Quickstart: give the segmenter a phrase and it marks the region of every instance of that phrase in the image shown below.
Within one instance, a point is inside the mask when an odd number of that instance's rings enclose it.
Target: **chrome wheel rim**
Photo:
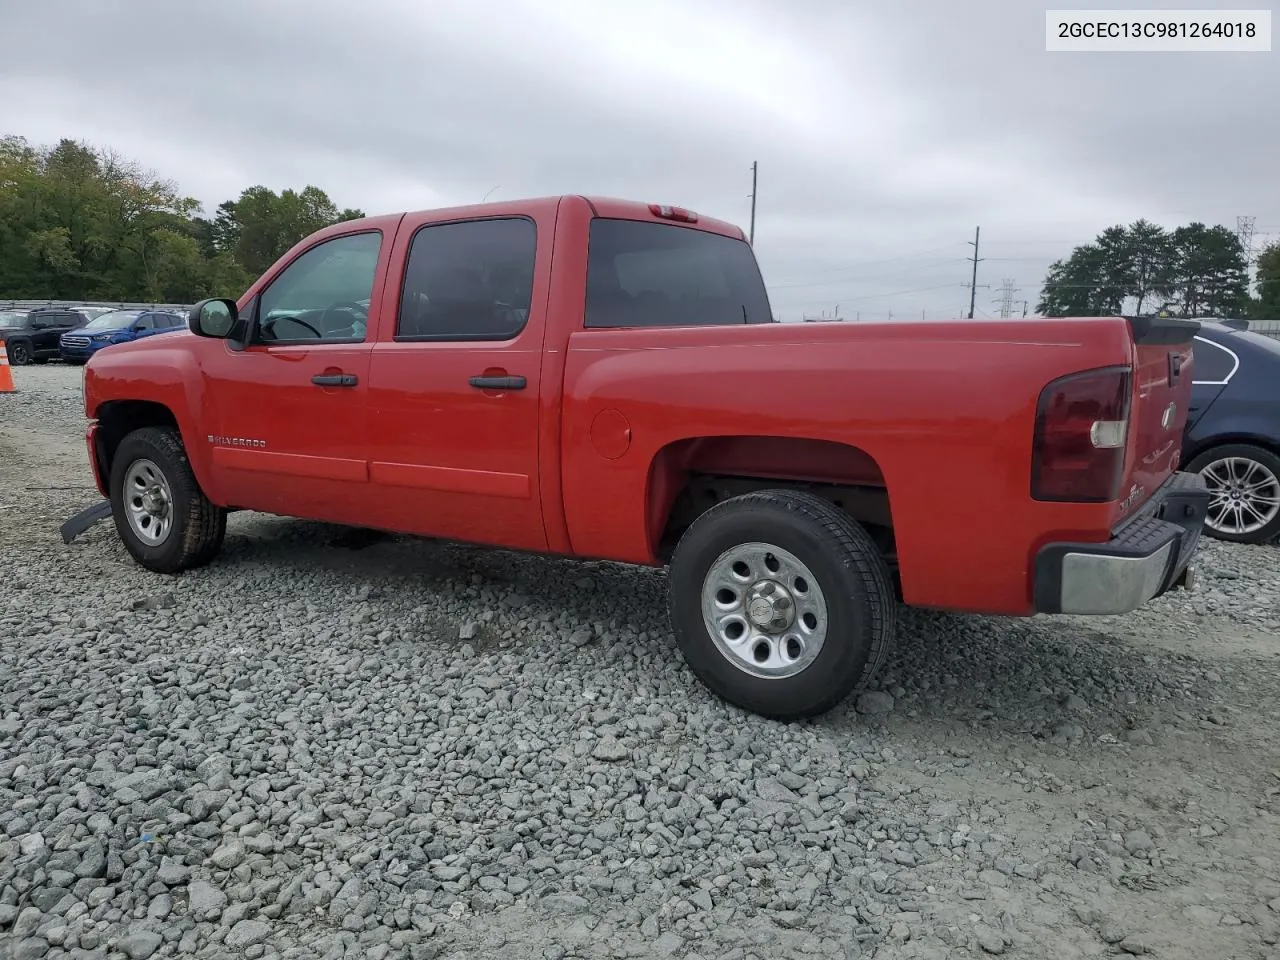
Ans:
[[[736,668],[761,679],[780,679],[795,676],[810,666],[822,650],[828,630],[828,610],[824,594],[813,572],[795,555],[773,544],[750,542],[734,546],[720,555],[707,571],[701,591],[701,604],[704,623],[718,651]]]
[[[168,481],[155,463],[146,459],[139,459],[131,464],[125,475],[123,489],[124,508],[131,531],[144,543],[150,546],[159,546],[169,537],[173,526],[173,499]]]
[[[1200,472],[1211,494],[1205,523],[1216,532],[1232,535],[1245,535],[1257,532],[1273,522],[1280,513],[1280,478],[1265,465],[1247,457],[1226,457],[1207,464]]]

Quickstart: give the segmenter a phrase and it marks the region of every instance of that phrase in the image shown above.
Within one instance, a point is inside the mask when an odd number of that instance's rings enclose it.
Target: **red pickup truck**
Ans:
[[[726,700],[767,716],[793,719],[826,711],[868,680],[887,656],[898,604],[1003,615],[1124,613],[1189,580],[1208,498],[1200,478],[1176,472],[1190,388],[1194,322],[1131,318],[821,324],[775,323],[760,271],[742,229],[677,207],[572,196],[364,218],[323,229],[297,244],[238,300],[209,299],[192,308],[187,331],[97,353],[84,372],[90,460],[123,542],[142,566],[168,574],[209,562],[221,546],[228,510],[244,509],[520,550],[668,567],[671,623],[689,667]]]

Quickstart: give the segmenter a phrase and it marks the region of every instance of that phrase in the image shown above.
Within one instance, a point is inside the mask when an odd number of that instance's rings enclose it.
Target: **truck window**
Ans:
[[[258,342],[359,342],[365,340],[370,300],[382,238],[380,230],[335,237],[312,247],[292,262],[267,286],[257,300]]]
[[[423,341],[508,340],[518,335],[527,324],[532,297],[536,244],[536,226],[531,219],[521,217],[484,219],[423,226],[415,234],[408,254],[395,339],[399,341]]]
[[[771,307],[754,255],[746,241],[672,224],[598,218],[591,222],[589,238],[585,326],[589,328],[722,325],[772,322]]]

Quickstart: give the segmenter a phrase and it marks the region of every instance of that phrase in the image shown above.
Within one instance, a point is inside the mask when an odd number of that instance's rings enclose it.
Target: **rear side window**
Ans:
[[[585,326],[589,328],[702,326],[773,322],[768,296],[751,248],[745,241],[672,224],[598,218],[592,221],[589,240]]]
[[[423,226],[414,235],[408,256],[395,339],[402,341],[508,340],[519,334],[527,324],[532,298],[536,248],[536,225],[528,218],[494,218]]]

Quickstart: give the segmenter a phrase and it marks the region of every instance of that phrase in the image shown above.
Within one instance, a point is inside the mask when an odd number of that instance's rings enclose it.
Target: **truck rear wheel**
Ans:
[[[226,529],[226,511],[210,502],[198,485],[177,430],[166,427],[148,427],[132,431],[121,441],[112,463],[109,485],[114,523],[121,540],[138,563],[154,572],[175,573],[207,564],[221,548]]]
[[[669,567],[669,589],[672,626],[683,654],[692,671],[714,692],[735,705],[767,717],[786,720],[806,718],[826,712],[872,678],[884,662],[896,628],[897,609],[890,573],[872,538],[844,512],[812,493],[783,489],[747,493],[716,505],[696,519],[679,541]]]

